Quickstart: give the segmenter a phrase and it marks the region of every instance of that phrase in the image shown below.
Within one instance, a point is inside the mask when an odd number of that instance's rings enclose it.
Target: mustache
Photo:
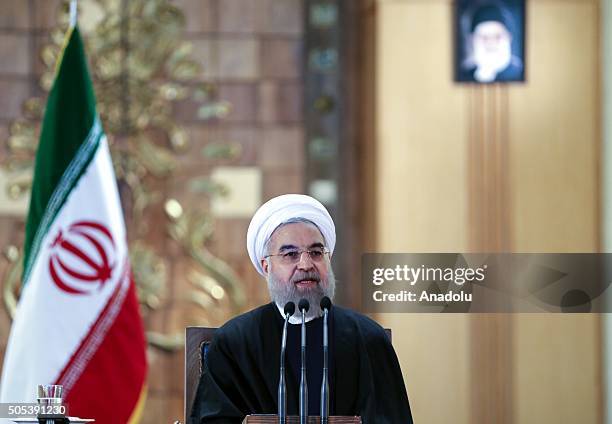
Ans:
[[[291,278],[290,282],[291,284],[295,284],[302,281],[308,281],[306,280],[314,281],[318,283],[321,281],[320,275],[316,272],[302,272],[300,273],[295,275]]]

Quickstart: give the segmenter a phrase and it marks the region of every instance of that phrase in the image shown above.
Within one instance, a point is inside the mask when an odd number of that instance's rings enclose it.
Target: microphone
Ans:
[[[295,304],[292,302],[288,302],[284,308],[284,322],[281,347],[279,383],[278,386],[278,408],[279,424],[286,424],[287,410],[286,402],[287,403],[286,385],[285,376],[285,353],[286,349],[287,327],[289,317],[293,315],[295,311]]]
[[[309,309],[309,302],[305,299],[301,299],[298,304],[298,307],[302,314],[301,335],[301,370],[300,389],[299,391],[300,395],[299,412],[300,424],[307,424],[308,414],[308,393],[306,377],[306,335],[305,316]]]
[[[328,316],[331,305],[331,301],[329,297],[325,296],[321,299],[320,306],[323,313],[323,372],[321,388],[320,415],[320,424],[328,424],[329,414],[329,381],[328,377],[329,373],[328,368],[328,352],[329,348],[328,337]]]

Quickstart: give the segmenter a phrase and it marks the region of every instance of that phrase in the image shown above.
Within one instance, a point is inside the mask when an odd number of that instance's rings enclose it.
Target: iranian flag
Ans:
[[[24,269],[20,299],[9,337],[0,384],[0,402],[36,402],[37,384],[61,384],[64,388],[64,400],[70,415],[96,419],[100,423],[118,423],[137,422],[144,402],[146,365],[144,332],[129,262],[125,227],[108,145],[95,106],[95,99],[79,32],[76,26],[69,31],[54,83],[48,99],[36,160],[29,212],[26,227]]]

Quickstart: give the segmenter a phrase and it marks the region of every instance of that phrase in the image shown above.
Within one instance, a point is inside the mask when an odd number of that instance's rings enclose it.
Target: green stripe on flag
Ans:
[[[34,175],[26,231],[24,250],[24,272],[22,280],[23,284],[27,283],[31,269],[39,250],[41,242],[72,189],[90,163],[103,133],[95,107],[95,98],[79,31],[76,26],[67,35],[68,41],[64,49],[54,82],[48,98],[35,162]]]

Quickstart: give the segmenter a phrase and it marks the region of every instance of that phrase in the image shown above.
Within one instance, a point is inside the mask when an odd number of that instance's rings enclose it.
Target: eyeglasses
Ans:
[[[288,265],[298,263],[301,259],[303,253],[307,253],[311,261],[315,263],[321,262],[325,254],[329,253],[329,250],[322,248],[313,248],[300,250],[295,249],[289,250],[279,254],[273,254],[265,256],[264,258],[270,258],[268,257],[278,256],[281,262]]]

